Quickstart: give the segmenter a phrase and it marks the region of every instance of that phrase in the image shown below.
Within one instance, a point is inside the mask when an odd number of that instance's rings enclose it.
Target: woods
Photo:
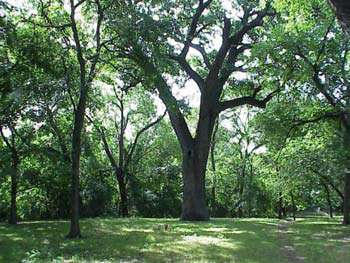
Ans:
[[[242,0],[228,1],[210,0],[162,1],[118,0],[20,1],[0,0],[0,220],[12,225],[33,220],[70,220],[68,233],[61,233],[70,239],[85,237],[79,223],[82,218],[111,217],[122,220],[130,218],[180,218],[183,222],[211,221],[215,218],[274,218],[298,220],[310,215],[337,220],[338,227],[350,225],[350,134],[349,91],[350,79],[349,48],[350,7],[347,1],[325,0]],[[279,231],[288,225],[277,225]]]

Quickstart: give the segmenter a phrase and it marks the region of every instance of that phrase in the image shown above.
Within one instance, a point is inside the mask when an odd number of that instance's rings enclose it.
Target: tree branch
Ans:
[[[143,133],[157,124],[163,119],[167,112],[166,110],[162,115],[152,122],[148,124],[139,131],[138,131],[132,144],[128,151],[127,157],[125,163],[124,162],[124,167],[127,167],[129,164],[131,160],[135,150],[138,140]]]

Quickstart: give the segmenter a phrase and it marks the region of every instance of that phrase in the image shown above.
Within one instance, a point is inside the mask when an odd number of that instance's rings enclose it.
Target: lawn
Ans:
[[[299,219],[294,223],[272,219],[213,219],[208,222],[191,223],[183,222],[173,219],[144,219],[138,218],[122,219],[106,218],[104,219],[89,219],[81,220],[81,227],[84,238],[76,240],[68,240],[63,237],[68,231],[69,225],[67,221],[53,221],[25,222],[15,226],[0,224],[0,262],[127,262],[242,262],[251,263],[316,262],[343,263],[350,262],[350,228],[339,225],[339,219],[315,218]]]

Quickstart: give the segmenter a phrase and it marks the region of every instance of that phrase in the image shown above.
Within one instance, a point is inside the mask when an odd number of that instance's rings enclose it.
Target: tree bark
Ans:
[[[210,149],[210,156],[212,169],[213,175],[213,179],[211,191],[211,209],[215,211],[216,207],[216,172],[215,155],[216,137],[216,136],[218,129],[218,120],[216,120],[216,121],[213,133]]]
[[[328,0],[328,1],[332,7],[340,23],[343,28],[343,30],[349,34],[350,32],[350,4],[349,0]]]
[[[341,116],[341,118],[344,137],[343,139],[344,141],[344,148],[346,149],[347,153],[347,158],[348,164],[346,167],[344,178],[344,187],[343,214],[343,225],[349,225],[350,223],[350,147],[350,114],[346,112]]]
[[[329,209],[329,214],[330,218],[333,218],[333,210],[331,198],[329,188],[327,184],[322,182],[323,187],[324,186],[326,194],[326,197]]]
[[[9,224],[16,225],[17,223],[17,201],[16,203],[17,195],[17,187],[18,171],[19,159],[17,153],[14,151],[12,154],[12,162],[11,181],[11,200],[10,207]]]
[[[343,212],[343,224],[345,225],[349,225],[350,223],[350,171],[346,171],[345,176],[344,189],[344,193]]]
[[[81,135],[84,123],[87,95],[87,87],[82,87],[78,106],[75,112],[74,126],[73,130],[72,145],[72,165],[71,188],[71,218],[70,231],[67,237],[70,238],[74,238],[81,237],[79,222],[79,212],[80,202],[79,204],[80,196],[79,192],[80,184],[79,180],[80,170],[81,144]]]
[[[118,212],[120,217],[127,217],[129,216],[128,205],[128,200],[126,184],[125,179],[124,171],[123,171],[120,169],[118,169],[117,174],[117,178],[119,190],[120,200],[119,206],[119,210]]]
[[[205,192],[205,175],[206,159],[200,159],[196,151],[191,149],[186,152],[188,153],[183,153],[182,169],[183,173],[183,199],[181,220],[200,221],[209,220],[209,214],[206,203]]]
[[[279,193],[278,209],[278,218],[281,219],[283,218],[283,202],[282,193]]]
[[[8,125],[11,132],[11,136],[10,140],[4,135],[2,126],[0,126],[0,133],[1,137],[10,151],[11,153],[11,163],[12,167],[11,174],[11,194],[10,192],[11,197],[10,206],[9,210],[10,212],[8,220],[8,223],[13,225],[17,224],[17,188],[18,172],[18,168],[20,161],[20,160],[16,146],[16,142],[14,128],[12,125]]]
[[[243,209],[242,205],[243,201],[243,197],[245,182],[245,164],[244,164],[242,169],[240,178],[239,187],[239,200],[238,213],[238,217],[241,218],[243,217]],[[242,161],[245,162],[245,160]]]
[[[292,212],[293,220],[296,221],[296,206],[293,192],[292,191],[290,192],[292,204]]]

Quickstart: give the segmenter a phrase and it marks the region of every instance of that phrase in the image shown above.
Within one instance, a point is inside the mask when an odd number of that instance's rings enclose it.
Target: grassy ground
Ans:
[[[350,227],[340,226],[339,220],[331,220],[324,218],[318,218],[300,219],[295,223],[270,219],[213,219],[209,222],[187,223],[169,219],[89,219],[80,221],[84,238],[77,240],[68,240],[63,237],[68,231],[69,224],[65,221],[46,221],[21,223],[16,226],[9,226],[5,224],[0,224],[0,262],[125,262],[238,262],[253,263],[316,262],[343,263],[350,262]],[[165,230],[165,225],[169,225],[169,229]]]

